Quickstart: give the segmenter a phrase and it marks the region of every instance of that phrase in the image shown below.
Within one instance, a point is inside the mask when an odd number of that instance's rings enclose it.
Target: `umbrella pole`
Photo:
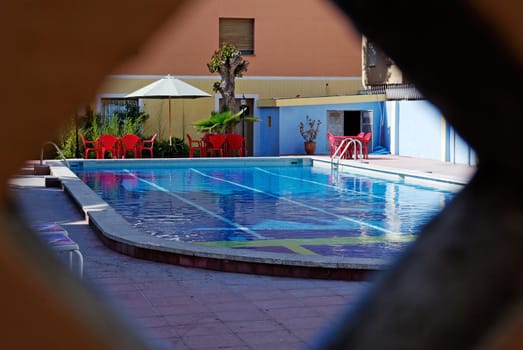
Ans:
[[[171,122],[171,97],[169,96],[168,106],[169,120],[168,119],[169,125],[168,123],[169,131],[169,145],[172,146],[172,139]]]
[[[79,134],[78,117],[78,113],[76,113],[75,116],[75,145],[76,143],[75,152],[75,156],[76,158],[80,158],[79,145]]]

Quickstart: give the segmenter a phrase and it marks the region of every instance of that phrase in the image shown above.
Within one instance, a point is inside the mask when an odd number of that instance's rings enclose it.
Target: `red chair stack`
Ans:
[[[120,144],[119,140],[116,136],[109,134],[104,134],[99,136],[97,140],[97,158],[104,159],[107,152],[111,154],[111,158],[120,158]]]
[[[193,139],[188,133],[187,135],[189,147],[189,157],[193,157],[194,156],[194,152],[198,152],[198,156],[203,157],[207,154],[205,141],[201,139]]]
[[[134,158],[141,158],[142,146],[142,142],[141,138],[134,134],[126,134],[120,138],[121,148],[121,158],[126,158],[128,152],[133,153]]]
[[[225,134],[225,143],[224,147],[225,151],[225,155],[229,157],[232,156],[236,156],[245,157],[245,139],[242,135],[236,134]]]
[[[363,137],[361,141],[362,143],[362,151],[363,157],[364,159],[368,159],[368,145],[372,136],[372,134],[371,132],[367,132]]]
[[[217,155],[221,157],[224,155],[223,148],[225,141],[225,135],[221,134],[212,134],[208,135],[208,143],[209,145],[206,150],[207,152],[211,157]]]

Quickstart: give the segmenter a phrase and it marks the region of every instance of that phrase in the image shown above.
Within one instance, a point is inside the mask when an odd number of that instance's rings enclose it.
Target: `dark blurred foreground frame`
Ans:
[[[46,1],[34,0],[4,0],[0,5],[0,40],[2,47],[0,58],[0,94],[2,98],[2,136],[0,140],[0,271],[0,349],[149,349],[160,346],[156,342],[146,341],[139,328],[131,326],[115,306],[108,303],[106,298],[85,282],[80,281],[55,260],[52,254],[36,237],[18,213],[9,205],[8,178],[16,175],[27,159],[38,159],[43,142],[55,139],[64,123],[69,122],[80,106],[84,106],[94,99],[98,88],[107,75],[125,60],[129,59],[170,16],[180,14],[189,1],[175,0],[99,0],[79,1],[57,0]]]
[[[414,246],[388,271],[382,275],[362,303],[342,316],[336,325],[331,325],[311,348],[316,349],[435,349],[523,349],[523,207],[522,203],[523,155],[523,93],[521,44],[512,42],[520,36],[502,35],[513,31],[522,33],[521,21],[505,21],[513,13],[523,13],[521,2],[504,1],[493,4],[483,1],[468,2],[460,1],[408,2],[353,0],[333,0],[359,30],[388,54],[423,94],[441,110],[448,120],[477,152],[479,159],[478,171],[470,183],[440,215],[423,229]],[[508,10],[488,6],[508,6]],[[497,139],[494,135],[501,135],[502,141]]]
[[[470,184],[443,213],[426,228],[414,248],[380,279],[365,300],[328,329],[312,347],[318,349],[446,349],[486,348],[509,349],[523,348],[521,299],[523,286],[523,215],[521,202],[522,148],[521,44],[521,0],[421,3],[357,0],[338,3],[362,32],[375,41],[388,53],[426,96],[439,107],[464,138],[475,148],[480,158],[479,170]],[[120,62],[129,57],[173,11],[178,14],[180,4],[189,1],[161,0],[138,1],[125,0],[74,2],[62,0],[44,2],[11,0],[2,2],[0,14],[0,36],[5,54],[0,56],[1,94],[4,100],[2,121],[5,132],[1,140],[0,216],[0,307],[2,311],[0,348],[8,349],[43,348],[144,349],[153,348],[112,312],[102,298],[61,270],[38,244],[19,216],[10,210],[7,195],[7,180],[16,173],[25,160],[37,158],[41,143],[51,138],[76,107],[90,101],[103,78]],[[484,21],[485,14],[494,15],[495,31]],[[509,6],[508,12],[487,6]],[[502,135],[503,147],[496,143]]]

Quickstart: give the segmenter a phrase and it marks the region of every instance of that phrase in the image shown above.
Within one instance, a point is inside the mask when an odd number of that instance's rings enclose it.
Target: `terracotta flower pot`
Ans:
[[[309,142],[304,142],[305,151],[307,155],[312,155],[315,153],[316,143],[317,142],[311,141],[307,141]]]

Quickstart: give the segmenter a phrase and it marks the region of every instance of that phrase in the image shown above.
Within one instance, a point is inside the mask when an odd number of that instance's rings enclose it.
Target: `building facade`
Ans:
[[[169,20],[145,46],[137,49],[133,58],[117,67],[100,89],[95,104],[98,112],[102,113],[114,110],[126,94],[169,74],[211,94],[212,98],[171,100],[172,120],[168,125],[168,100],[141,99],[136,101],[150,116],[145,126],[145,135],[159,134],[159,139],[167,139],[169,135],[182,139],[188,134],[199,137],[193,125],[197,120],[206,119],[212,111],[219,111],[221,96],[212,90],[212,85],[221,78],[208,72],[207,64],[222,42],[234,43],[250,63],[244,76],[236,79],[235,97],[248,105],[249,114],[260,119],[259,123],[247,123],[236,129],[247,138],[247,156],[274,156],[288,154],[305,154],[298,126],[308,116],[322,121],[316,153],[328,154],[327,131],[337,134],[345,134],[358,129],[373,132],[370,151],[379,149],[394,154],[474,164],[474,153],[446,123],[444,117],[407,81],[393,61],[358,32],[330,2],[321,0],[254,0],[248,1],[226,0],[194,0]]]
[[[195,121],[206,118],[219,108],[220,96],[212,91],[213,83],[220,79],[219,75],[209,73],[207,63],[223,41],[231,42],[241,49],[244,57],[250,63],[244,77],[237,79],[235,91],[238,99],[245,99],[253,116],[258,113],[257,102],[262,99],[356,94],[361,87],[361,37],[330,2],[319,0],[254,0],[248,1],[226,0],[193,0],[167,22],[145,47],[138,48],[133,58],[114,69],[113,73],[99,90],[96,105],[99,112],[116,108],[109,106],[130,92],[168,74],[172,75],[213,95],[209,98],[194,100],[177,100],[172,103],[172,132],[175,137],[183,138],[187,133],[198,136],[192,125]],[[158,133],[161,139],[167,138],[167,102],[160,100],[139,100],[140,104],[151,117],[145,128],[145,134]],[[253,155],[253,126],[249,125],[246,132],[251,155]]]

